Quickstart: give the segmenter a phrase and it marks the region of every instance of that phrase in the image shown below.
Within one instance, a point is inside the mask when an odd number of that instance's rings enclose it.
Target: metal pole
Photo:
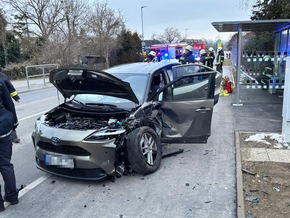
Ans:
[[[30,88],[29,84],[28,71],[28,67],[26,65],[25,70],[26,68],[25,72],[26,70],[26,74],[27,86],[29,90]]]
[[[142,29],[142,54],[143,56],[145,44],[144,41],[144,36],[143,21],[143,8],[147,7],[148,6],[142,6],[141,9],[141,15]]]
[[[45,80],[45,74],[44,67],[42,67],[42,72],[43,76],[44,86],[46,85]]]
[[[237,61],[236,76],[237,80],[236,81],[237,92],[236,97],[236,104],[233,104],[233,106],[243,106],[243,104],[240,104],[240,71],[241,55],[241,46],[242,42],[241,44],[242,34],[242,28],[241,23],[239,29],[238,34],[238,38],[237,47],[238,45],[237,52]]]
[[[185,29],[185,39],[187,39],[187,30],[189,29]]]

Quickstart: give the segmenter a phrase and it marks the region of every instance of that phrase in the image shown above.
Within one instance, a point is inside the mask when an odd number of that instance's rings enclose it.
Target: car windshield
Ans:
[[[93,94],[77,94],[74,99],[84,104],[91,104],[89,105],[96,104],[110,104],[115,105],[118,107],[127,109],[132,108],[136,106],[132,101],[125,99],[111,96],[107,95]],[[140,104],[141,104],[144,99],[144,95],[145,93],[148,76],[147,74],[117,73],[113,73],[111,74],[118,78],[129,83]]]

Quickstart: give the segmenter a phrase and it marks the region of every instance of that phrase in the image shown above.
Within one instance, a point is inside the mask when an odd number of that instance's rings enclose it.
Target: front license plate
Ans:
[[[44,154],[44,161],[46,165],[52,165],[64,168],[74,168],[74,161],[73,157],[66,155],[60,155]]]

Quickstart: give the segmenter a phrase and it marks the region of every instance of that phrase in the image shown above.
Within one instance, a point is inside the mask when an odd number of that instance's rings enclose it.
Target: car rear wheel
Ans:
[[[127,146],[128,156],[129,161],[133,170],[138,173],[151,173],[155,171],[159,168],[161,161],[162,157],[161,144],[158,136],[154,130],[148,127],[141,127],[132,131],[128,136]]]

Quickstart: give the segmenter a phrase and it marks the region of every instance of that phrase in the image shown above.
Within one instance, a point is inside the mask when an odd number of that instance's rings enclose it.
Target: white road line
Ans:
[[[31,183],[21,190],[19,191],[18,198],[22,197],[25,194],[40,184],[51,176],[51,174],[47,174],[46,172],[46,174],[40,177]],[[4,202],[4,206],[6,207],[10,205],[10,203],[8,202]]]
[[[47,112],[48,110],[35,114],[31,115],[18,120],[18,122],[28,119],[32,118],[33,117],[41,115]]]

